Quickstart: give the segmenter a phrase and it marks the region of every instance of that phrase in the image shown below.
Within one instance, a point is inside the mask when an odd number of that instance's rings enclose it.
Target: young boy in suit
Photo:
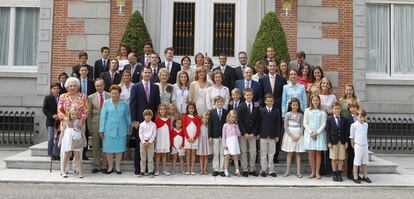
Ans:
[[[326,123],[326,131],[329,151],[331,162],[332,169],[333,181],[337,181],[341,182],[343,181],[342,176],[342,170],[345,157],[346,150],[348,147],[349,127],[349,123],[346,118],[340,116],[341,108],[339,102],[334,102],[332,106],[333,114],[328,117]]]
[[[255,164],[257,151],[256,148],[256,140],[255,136],[257,136],[259,131],[259,111],[258,107],[255,107],[253,101],[252,102],[253,96],[253,90],[250,88],[245,88],[243,92],[245,100],[239,107],[237,111],[238,117],[239,119],[238,124],[241,134],[239,138],[240,147],[241,151],[241,158],[242,176],[248,177],[248,174],[255,176],[259,176],[255,170]],[[247,148],[249,148],[249,158],[248,160],[247,153]]]
[[[209,120],[208,125],[208,132],[209,142],[213,144],[213,172],[212,176],[217,176],[219,173],[221,177],[225,177],[224,168],[224,147],[222,143],[222,128],[226,121],[227,113],[228,113],[226,109],[223,109],[224,99],[220,96],[216,96],[214,99],[214,103],[217,108],[210,110]]]
[[[43,104],[43,112],[47,118],[46,120],[46,124],[48,133],[48,155],[55,160],[59,160],[59,153],[58,140],[59,136],[55,135],[54,134],[54,128],[58,129],[57,128],[59,124],[59,119],[57,113],[57,106],[59,98],[59,94],[60,90],[59,87],[59,83],[52,83],[50,87],[50,94],[46,96],[45,96]],[[56,136],[55,138],[54,140],[54,136]]]
[[[231,92],[231,96],[232,100],[228,107],[228,111],[234,110],[237,111],[241,103],[240,98],[241,98],[241,94],[239,89],[238,88],[234,88]]]
[[[276,109],[273,105],[274,101],[272,94],[266,94],[265,98],[265,102],[266,106],[260,109],[260,115],[261,121],[260,125],[258,138],[260,138],[261,173],[260,175],[265,178],[268,174],[273,177],[277,177],[274,168],[274,164],[273,160],[276,149],[276,144],[279,140],[281,132],[281,120],[280,111]]]

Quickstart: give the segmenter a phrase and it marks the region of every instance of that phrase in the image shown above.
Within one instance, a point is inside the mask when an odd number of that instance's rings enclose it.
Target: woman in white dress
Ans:
[[[183,71],[178,72],[178,76],[177,83],[174,85],[173,90],[172,98],[172,102],[175,103],[178,109],[179,113],[185,113],[187,105],[189,93],[189,85],[188,76],[187,72]]]
[[[118,60],[119,64],[118,70],[119,72],[123,71],[125,65],[129,64],[128,57],[129,53],[131,53],[131,50],[128,44],[120,44],[120,54],[116,59]]]
[[[230,94],[229,90],[226,86],[222,85],[222,81],[224,78],[223,72],[222,74],[220,70],[215,70],[213,73],[214,85],[210,86],[207,90],[206,98],[207,108],[209,110],[216,108],[214,104],[214,99],[217,95],[223,97],[223,104],[224,102],[223,108],[227,110],[230,99]]]
[[[210,85],[206,80],[206,70],[203,68],[197,68],[196,71],[196,76],[195,81],[190,84],[189,99],[189,101],[195,102],[198,111],[200,115],[201,115],[207,111],[206,96],[208,87],[210,87]]]
[[[173,85],[172,85],[168,83],[167,82],[169,78],[169,74],[167,69],[165,68],[161,68],[158,73],[158,77],[160,81],[159,83],[155,83],[159,86],[161,104],[163,104],[167,105],[171,103],[171,101],[173,90]]]

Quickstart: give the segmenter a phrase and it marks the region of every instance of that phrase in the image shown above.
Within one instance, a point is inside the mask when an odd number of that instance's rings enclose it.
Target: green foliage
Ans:
[[[266,50],[269,46],[275,48],[275,54],[276,60],[282,60],[289,61],[289,54],[286,40],[284,31],[282,26],[277,16],[274,12],[268,12],[263,18],[255,40],[251,54],[250,65],[253,66],[256,62],[265,58],[266,54]]]
[[[151,42],[151,39],[146,26],[143,19],[143,18],[139,11],[135,11],[130,17],[123,36],[121,42],[121,43],[125,43],[129,45],[131,48],[132,52],[137,52],[135,53],[144,54],[143,49],[145,41],[146,42]]]

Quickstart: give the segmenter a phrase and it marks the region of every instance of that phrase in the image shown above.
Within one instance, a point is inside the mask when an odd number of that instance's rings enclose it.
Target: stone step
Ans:
[[[50,158],[46,157],[38,156],[31,156],[31,150],[27,150],[5,159],[4,160],[6,163],[6,167],[10,169],[35,169],[48,170],[50,167]],[[369,173],[376,174],[391,174],[396,173],[397,164],[394,163],[375,156],[373,155],[369,165]],[[123,171],[134,171],[134,162],[130,160],[124,160],[121,167]],[[82,161],[84,162],[82,168],[86,171],[91,171],[93,168],[93,160]],[[286,162],[281,162],[280,164],[276,164],[275,168],[278,173],[284,173],[286,169]],[[303,161],[302,166],[302,173],[310,173],[310,167],[307,161]],[[53,161],[52,166],[54,170],[60,170],[60,161]],[[291,169],[293,175],[296,165],[292,163]],[[199,165],[197,162],[195,168],[197,173],[199,169]],[[260,164],[256,164],[257,170],[260,170]],[[209,170],[211,170],[211,160],[209,166]],[[74,163],[70,162],[70,169]],[[171,167],[171,163],[168,163],[168,167]],[[295,163],[295,161],[292,162]],[[179,169],[179,167],[176,168]]]
[[[28,148],[31,150],[31,155],[34,156],[46,157],[48,156],[47,149],[47,141],[32,146]],[[279,155],[279,161],[286,160],[286,157],[287,153],[282,151],[281,151]],[[305,161],[308,160],[307,153],[303,153],[301,157],[301,159]],[[90,158],[92,157],[92,150],[91,148],[87,151],[86,155]],[[132,148],[130,149],[129,150],[130,155],[133,159],[134,155],[134,150],[136,150]],[[369,159],[371,162],[372,158],[373,152],[369,151]],[[292,159],[295,159],[295,157],[293,154]]]

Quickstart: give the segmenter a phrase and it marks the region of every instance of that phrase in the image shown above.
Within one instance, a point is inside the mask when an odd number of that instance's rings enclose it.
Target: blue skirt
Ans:
[[[127,141],[127,136],[121,137],[114,137],[104,136],[103,143],[103,152],[106,153],[121,153],[127,151],[126,143]]]

